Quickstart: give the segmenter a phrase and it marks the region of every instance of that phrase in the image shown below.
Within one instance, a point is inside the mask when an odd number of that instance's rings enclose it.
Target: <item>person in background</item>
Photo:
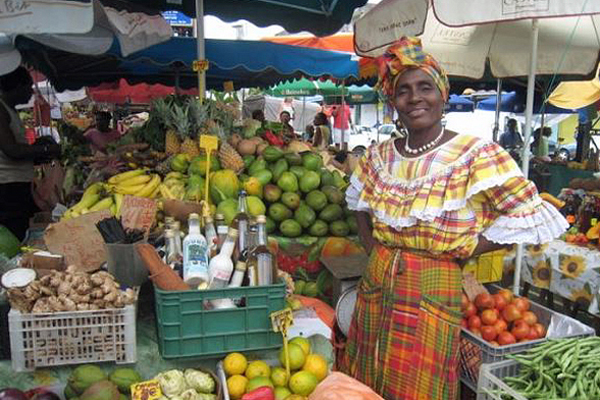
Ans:
[[[331,133],[327,123],[327,119],[326,115],[322,112],[315,114],[313,123],[314,125],[314,134],[312,140],[312,144],[314,148],[319,149],[325,149],[328,147]]]
[[[350,130],[352,126],[352,122],[351,113],[350,107],[346,104],[342,105],[337,105],[333,107],[331,114],[334,118],[333,131],[333,141],[338,148],[342,149],[346,149],[349,141],[350,134]],[[342,142],[342,135],[343,137],[343,145]]]
[[[549,138],[552,134],[552,129],[549,127],[537,128],[534,132],[534,140],[531,146],[532,151],[534,156],[539,157],[545,157],[549,156]]]
[[[263,110],[257,109],[252,112],[252,119],[256,120],[261,122],[261,124],[264,124],[265,120],[265,116]]]
[[[507,130],[500,136],[499,143],[504,149],[508,149],[523,146],[523,140],[517,129],[517,121],[512,118],[507,121]]]
[[[404,400],[457,400],[459,393],[459,353],[461,329],[462,264],[469,258],[516,243],[539,244],[550,242],[564,233],[570,226],[556,208],[540,198],[534,184],[525,178],[512,157],[497,144],[472,135],[465,135],[445,129],[442,119],[450,88],[445,71],[431,55],[423,51],[420,40],[414,37],[403,37],[377,59],[380,75],[378,84],[389,103],[393,105],[406,132],[405,137],[385,141],[367,149],[351,176],[346,198],[348,209],[356,211],[359,239],[370,256],[367,267],[357,287],[357,299],[340,370],[370,387],[385,399]]]
[[[285,140],[287,141],[295,139],[295,136],[294,129],[290,122],[291,120],[291,115],[289,111],[282,111],[279,116],[280,120],[280,121],[283,125],[283,132],[282,132]]]
[[[8,228],[18,239],[23,240],[29,225],[29,220],[38,210],[32,195],[32,183],[34,176],[34,161],[42,161],[46,159],[56,158],[60,157],[60,148],[57,144],[47,140],[43,143],[30,145],[27,141],[25,127],[15,107],[20,104],[27,104],[33,94],[32,85],[32,80],[27,69],[20,67],[6,75],[0,76],[0,224]]]
[[[96,113],[95,119],[96,121],[95,127],[92,127],[84,133],[84,137],[90,142],[90,146],[93,153],[98,152],[104,153],[109,143],[119,140],[121,136],[117,129],[110,128],[110,124],[112,117],[110,113],[105,111],[100,111]]]

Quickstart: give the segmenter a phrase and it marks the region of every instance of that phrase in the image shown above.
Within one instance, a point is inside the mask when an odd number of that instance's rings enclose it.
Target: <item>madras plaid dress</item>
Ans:
[[[404,158],[396,149],[392,140],[371,148],[361,160],[352,177],[346,196],[349,209],[371,213],[373,222],[373,234],[379,243],[370,255],[369,265],[359,284],[357,301],[342,364],[344,372],[370,386],[383,397],[390,400],[455,400],[458,395],[458,359],[460,327],[461,271],[455,259],[468,257],[477,246],[479,234],[497,243],[544,243],[561,235],[568,225],[558,211],[540,198],[534,185],[524,177],[510,155],[497,145],[473,136],[459,135],[438,148],[419,157]]]

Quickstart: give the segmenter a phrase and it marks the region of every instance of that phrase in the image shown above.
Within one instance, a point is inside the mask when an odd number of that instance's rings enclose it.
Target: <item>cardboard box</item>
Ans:
[[[333,275],[333,304],[336,304],[341,294],[349,288],[355,285],[362,276],[368,264],[369,257],[365,254],[357,254],[355,255],[349,255],[341,257],[321,257],[320,260]]]

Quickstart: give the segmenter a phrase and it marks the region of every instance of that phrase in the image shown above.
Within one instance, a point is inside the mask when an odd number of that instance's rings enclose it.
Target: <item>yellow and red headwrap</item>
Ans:
[[[449,95],[449,82],[444,70],[434,58],[429,54],[423,51],[421,42],[419,38],[404,36],[397,42],[388,48],[386,52],[377,59],[379,70],[379,80],[377,85],[387,98],[393,98],[395,88],[399,77],[407,70],[415,68],[420,69],[429,75],[433,80],[439,89],[444,100],[447,100]]]

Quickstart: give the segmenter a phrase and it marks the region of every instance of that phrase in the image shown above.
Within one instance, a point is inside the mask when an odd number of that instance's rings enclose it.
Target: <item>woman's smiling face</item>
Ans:
[[[430,128],[439,123],[441,119],[444,108],[444,100],[439,89],[429,74],[419,69],[414,68],[405,72],[399,77],[395,88],[394,97],[394,105],[404,126],[410,130],[421,130]]]

